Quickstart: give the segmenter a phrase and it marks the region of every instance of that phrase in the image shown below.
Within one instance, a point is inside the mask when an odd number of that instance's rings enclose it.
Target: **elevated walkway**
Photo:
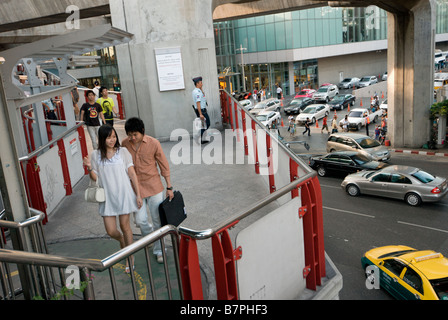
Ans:
[[[205,229],[248,207],[263,198],[267,195],[267,187],[260,177],[254,174],[253,166],[225,164],[220,165],[188,164],[173,165],[169,156],[172,148],[178,142],[163,142],[162,146],[170,164],[172,185],[183,194],[188,216],[181,226],[197,230]],[[50,254],[60,255],[71,257],[102,259],[119,250],[118,242],[109,239],[105,231],[103,221],[98,212],[98,205],[91,203],[87,203],[84,199],[84,191],[89,184],[87,175],[73,189],[73,194],[67,197],[48,215],[48,221],[43,227],[49,247]],[[213,265],[211,251],[207,244],[198,243],[199,257],[208,263],[201,263],[201,273],[204,290],[204,299],[216,297],[212,272]],[[150,298],[145,277],[139,271],[139,259],[144,265],[144,259],[141,254],[136,256],[136,274],[143,279],[136,282],[140,284],[139,293],[139,298]],[[126,136],[124,129],[124,121],[115,121],[115,127],[121,142]],[[164,283],[163,266],[155,264],[157,282]],[[133,218],[131,224],[135,241],[141,237],[140,229],[135,226]],[[124,262],[114,268],[116,272],[128,277],[124,272]],[[125,297],[132,298],[132,293],[127,282],[127,290],[123,290]],[[263,209],[264,212],[269,212],[278,205],[273,204]],[[90,154],[92,150],[91,142],[88,137],[87,146]],[[172,252],[171,244],[167,244],[170,258]],[[108,278],[104,286],[109,285]]]

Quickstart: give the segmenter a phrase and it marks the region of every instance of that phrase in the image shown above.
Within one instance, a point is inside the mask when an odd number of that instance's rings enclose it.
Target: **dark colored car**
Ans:
[[[346,107],[351,106],[353,106],[355,101],[355,96],[351,94],[341,94],[343,95],[338,95],[331,100],[328,104],[330,106],[330,110],[334,110],[339,109],[337,110],[342,110]]]
[[[328,155],[311,157],[309,163],[310,167],[317,171],[318,175],[323,177],[328,174],[345,175],[364,170],[377,170],[385,167],[387,164],[373,160],[372,158],[354,151],[340,151],[327,154]]]
[[[314,103],[314,100],[310,98],[305,97],[303,98],[296,98],[291,101],[285,108],[284,106],[284,110],[286,114],[298,114],[303,110],[309,105]]]

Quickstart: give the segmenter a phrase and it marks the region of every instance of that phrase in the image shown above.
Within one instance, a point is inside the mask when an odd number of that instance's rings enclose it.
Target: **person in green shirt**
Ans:
[[[106,123],[111,125],[112,127],[114,123],[114,113],[117,114],[117,111],[112,98],[108,97],[108,91],[106,87],[101,87],[100,90],[100,97],[96,102],[101,105]]]

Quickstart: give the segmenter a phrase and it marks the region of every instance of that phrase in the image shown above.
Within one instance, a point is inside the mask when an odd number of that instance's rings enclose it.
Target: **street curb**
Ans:
[[[413,154],[424,155],[439,156],[444,157],[448,157],[448,153],[429,151],[408,150],[406,150],[396,149],[392,149],[389,151],[393,152],[402,153]]]

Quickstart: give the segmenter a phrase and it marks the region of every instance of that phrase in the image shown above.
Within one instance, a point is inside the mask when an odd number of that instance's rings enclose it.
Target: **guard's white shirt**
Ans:
[[[197,102],[200,101],[200,103],[201,109],[205,109],[207,106],[207,101],[205,97],[205,93],[200,89],[199,88],[195,88],[192,92],[193,104],[195,109],[197,109]]]

